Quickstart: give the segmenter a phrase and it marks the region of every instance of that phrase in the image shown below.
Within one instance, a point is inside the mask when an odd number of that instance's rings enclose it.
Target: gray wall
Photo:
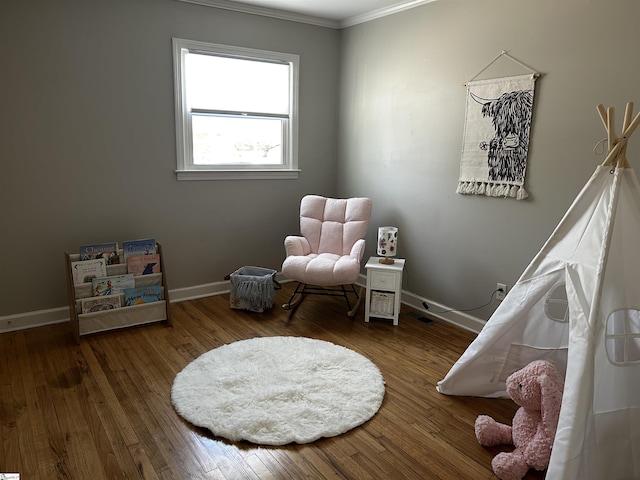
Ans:
[[[151,237],[162,241],[170,289],[189,287],[218,281],[243,264],[279,268],[284,257],[283,237],[298,230],[299,199],[307,192],[334,195],[336,178],[338,77],[340,31],[167,0],[1,0],[0,5],[0,44],[4,46],[0,67],[0,226],[0,316],[66,306],[63,250],[76,251],[80,244]],[[235,181],[176,181],[172,54],[171,37],[295,53],[301,56],[299,164],[302,170],[299,180]]]
[[[546,239],[602,158],[593,154],[593,146],[606,135],[595,108],[598,103],[617,106],[619,130],[626,101],[640,101],[640,69],[637,34],[640,4],[633,1],[586,2],[467,0],[442,0],[344,30],[342,40],[341,101],[338,194],[368,192],[374,201],[373,228],[369,230],[368,253],[374,255],[375,227],[388,224],[399,226],[399,255],[408,259],[404,288],[419,296],[455,308],[470,308],[486,303],[497,283],[513,284]],[[466,90],[461,84],[475,76],[503,50],[544,74],[537,82],[526,187],[531,196],[524,201],[455,194],[459,170]],[[525,69],[503,57],[478,78],[526,73]],[[480,319],[487,319],[498,304],[495,300],[490,306],[470,313]],[[633,162],[638,139],[632,139],[627,156]]]
[[[430,301],[461,309],[486,303],[497,281],[512,285],[535,254],[601,159],[592,153],[593,145],[606,135],[594,108],[598,102],[618,107],[620,119],[625,101],[639,100],[640,71],[636,33],[640,5],[633,1],[587,2],[442,0],[340,31],[167,0],[5,0],[0,3],[0,42],[4,45],[0,77],[0,226],[0,317],[66,305],[63,253],[85,243],[153,236],[163,241],[171,289],[214,283],[241,265],[255,264],[278,269],[283,256],[282,237],[297,230],[298,201],[304,193],[368,195],[375,201],[366,254],[375,254],[375,227],[388,223],[400,227],[400,255],[408,259],[404,289]],[[294,181],[242,181],[178,182],[175,178],[175,146],[171,46],[172,36],[301,54],[300,180]],[[530,198],[524,201],[455,195],[462,139],[465,89],[460,84],[474,76],[503,49],[544,74],[537,83],[527,182]],[[525,72],[504,58],[487,71],[485,77]],[[471,313],[485,320],[498,304]],[[633,139],[628,153],[632,163],[636,149]]]

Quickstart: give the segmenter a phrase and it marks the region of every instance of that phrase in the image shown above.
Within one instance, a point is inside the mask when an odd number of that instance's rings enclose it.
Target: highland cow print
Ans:
[[[523,90],[503,94],[498,99],[486,102],[482,108],[482,115],[491,118],[495,132],[494,137],[490,139],[488,143],[481,144],[480,148],[488,151],[489,180],[501,182],[523,182],[528,151],[533,95],[531,91]]]

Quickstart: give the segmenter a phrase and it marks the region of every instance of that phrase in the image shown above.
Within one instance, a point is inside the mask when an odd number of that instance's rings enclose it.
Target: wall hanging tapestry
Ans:
[[[457,193],[484,195],[496,197],[512,197],[520,200],[525,199],[528,195],[524,187],[533,105],[534,89],[537,74],[521,75],[494,79],[476,80],[467,82],[467,93],[463,145]]]

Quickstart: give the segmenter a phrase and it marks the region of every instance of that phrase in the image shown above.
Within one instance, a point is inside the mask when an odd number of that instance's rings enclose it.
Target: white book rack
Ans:
[[[160,256],[160,272],[147,275],[135,276],[135,287],[158,285],[162,287],[163,300],[155,302],[131,306],[124,306],[124,295],[120,294],[122,307],[101,311],[85,313],[81,312],[82,299],[92,297],[92,283],[73,284],[72,263],[80,259],[80,255],[65,252],[65,258],[71,326],[75,341],[79,344],[81,336],[105,331],[167,320],[168,325],[172,325],[169,309],[169,301],[164,258],[161,244],[157,241],[157,252]],[[107,265],[107,276],[127,274],[127,267],[122,250],[119,250],[120,264]]]

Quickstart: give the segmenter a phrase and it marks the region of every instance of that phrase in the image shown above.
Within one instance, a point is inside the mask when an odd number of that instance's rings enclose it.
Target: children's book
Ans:
[[[122,293],[126,288],[135,288],[135,282],[133,274],[124,274],[122,275],[111,276],[92,279],[92,290],[93,296],[102,296]]]
[[[123,249],[125,261],[128,257],[132,256],[141,255],[147,255],[157,253],[156,246],[156,240],[152,238],[147,239],[136,240],[126,241],[123,242]]]
[[[103,257],[89,260],[71,262],[72,275],[74,284],[90,283],[94,277],[105,277],[107,274],[106,261]]]
[[[158,285],[154,286],[150,286],[127,289],[124,290],[125,306],[130,306],[154,302],[162,300],[162,287]]]
[[[82,298],[81,302],[81,309],[82,313],[89,313],[110,310],[121,307],[120,295],[107,295],[108,296]]]
[[[107,265],[119,264],[118,246],[117,242],[108,242],[110,243],[93,244],[80,246],[79,255],[80,253],[80,260],[87,260],[99,258],[104,258]]]
[[[126,261],[127,263],[127,272],[136,276],[152,274],[153,273],[158,273],[161,271],[160,264],[160,255],[156,253],[157,254],[141,255],[129,256]]]

